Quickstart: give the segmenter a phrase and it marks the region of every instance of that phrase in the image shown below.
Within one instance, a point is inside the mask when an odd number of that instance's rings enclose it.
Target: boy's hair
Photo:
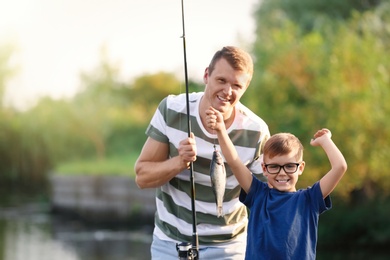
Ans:
[[[241,49],[237,47],[231,46],[225,46],[220,50],[215,53],[210,63],[208,69],[209,69],[209,73],[210,75],[213,71],[215,67],[216,62],[220,60],[222,58],[226,59],[226,60],[235,70],[244,72],[249,74],[251,80],[253,73],[253,61],[251,57],[248,53]]]
[[[297,160],[301,160],[303,156],[303,146],[299,139],[294,135],[289,133],[279,133],[273,135],[269,138],[265,144],[264,149],[264,157],[266,157],[273,158],[274,156],[281,155],[285,155],[295,150],[296,154],[296,156],[295,154]]]

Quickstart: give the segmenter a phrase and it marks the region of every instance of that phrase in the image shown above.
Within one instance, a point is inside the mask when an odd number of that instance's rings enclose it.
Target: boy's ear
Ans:
[[[266,178],[268,175],[268,173],[264,164],[264,162],[261,163],[263,174]]]
[[[303,172],[305,167],[305,161],[302,161],[300,165],[299,166],[300,175],[299,173],[300,176]]]

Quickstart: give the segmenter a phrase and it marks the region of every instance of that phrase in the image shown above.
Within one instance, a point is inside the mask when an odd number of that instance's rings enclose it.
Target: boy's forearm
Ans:
[[[347,165],[345,159],[343,155],[336,145],[333,141],[332,139],[328,139],[327,141],[322,143],[322,145],[321,145],[327,155],[327,156],[332,167],[333,168],[341,168],[343,169],[347,167]]]
[[[237,157],[238,159],[238,155],[233,143],[231,142],[230,138],[227,133],[226,130],[222,130],[217,132],[218,140],[223,154],[228,164],[230,165],[234,162]]]
[[[341,152],[330,138],[328,140],[321,143],[321,146],[324,150],[328,157],[331,167],[330,171],[326,175],[321,178],[320,183],[321,190],[324,198],[328,196],[332,192],[339,182],[347,169],[347,164],[344,157]]]
[[[238,181],[240,185],[247,193],[251,185],[252,179],[252,175],[248,168],[243,164],[237,152],[235,147],[227,133],[225,129],[217,132],[219,143],[223,154],[227,163]]]

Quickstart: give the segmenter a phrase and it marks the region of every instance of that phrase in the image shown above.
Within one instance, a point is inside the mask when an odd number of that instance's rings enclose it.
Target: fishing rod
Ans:
[[[192,227],[193,231],[192,232],[192,244],[188,242],[183,242],[175,246],[178,252],[179,259],[188,259],[192,260],[199,259],[199,249],[197,229],[196,225],[197,221],[196,222],[195,199],[195,190],[193,168],[193,162],[191,162],[189,167],[190,175],[191,200],[192,214],[192,221],[193,219]],[[182,33],[183,31],[182,38],[183,42],[184,62],[185,85],[186,89],[186,101],[187,117],[187,121],[188,137],[192,136],[191,135],[190,111],[189,106],[189,93],[187,65],[186,45],[185,32],[184,9],[184,0],[181,0],[182,26]]]

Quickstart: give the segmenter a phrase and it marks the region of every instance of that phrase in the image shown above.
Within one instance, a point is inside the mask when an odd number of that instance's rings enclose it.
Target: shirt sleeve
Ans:
[[[166,134],[166,128],[165,113],[167,106],[167,98],[164,98],[160,103],[153,116],[149,125],[146,130],[146,134],[150,137],[156,140],[164,143],[168,143],[169,142],[168,138]]]
[[[263,172],[261,164],[263,161],[263,149],[266,142],[269,139],[270,135],[268,128],[265,130],[263,130],[259,141],[257,147],[256,153],[254,159],[251,163],[249,169],[257,178],[263,182],[267,182],[266,178],[263,174]]]
[[[255,199],[259,199],[258,196],[264,196],[264,192],[262,192],[263,190],[267,188],[267,184],[261,181],[254,176],[251,178],[253,178],[251,186],[249,191],[248,194],[242,189],[241,189],[239,197],[240,202],[241,202],[246,206],[249,208],[251,208],[255,200]]]
[[[317,181],[310,190],[312,194],[311,195],[317,202],[318,206],[318,210],[319,214],[320,214],[332,208],[332,202],[330,196],[330,195],[325,198],[323,198],[322,192],[320,186],[319,181]]]

